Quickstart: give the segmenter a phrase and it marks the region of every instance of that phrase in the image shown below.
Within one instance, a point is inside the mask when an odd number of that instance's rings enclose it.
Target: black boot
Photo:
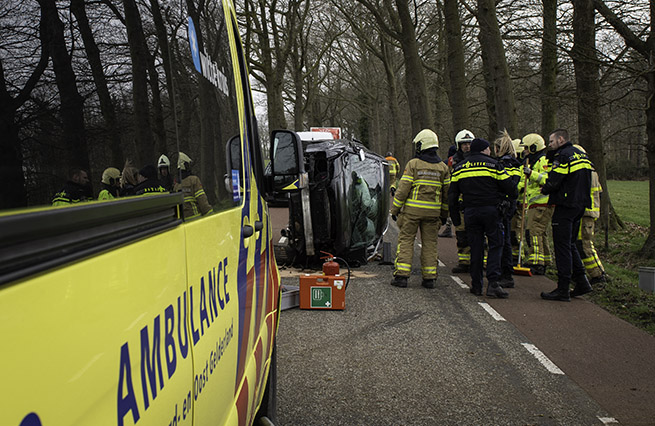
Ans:
[[[571,301],[568,287],[568,283],[566,287],[559,286],[554,290],[548,293],[542,292],[541,297],[546,300],[559,301],[564,301],[569,302]]]
[[[501,277],[500,282],[499,280],[499,285],[504,288],[513,288],[515,287],[515,283],[513,278],[510,276],[508,277]]]
[[[493,283],[489,283],[487,288],[486,295],[486,296],[493,297],[502,298],[506,298],[510,295],[499,285],[498,281]]]
[[[436,280],[434,279],[423,279],[422,284],[423,287],[431,289],[436,287]]]
[[[457,266],[452,268],[451,272],[454,273],[465,273],[469,272],[470,266],[465,264],[458,264]]]
[[[394,278],[391,283],[392,286],[400,287],[405,288],[408,286],[408,277],[400,276],[394,276]]]
[[[570,293],[570,297],[575,297],[583,295],[588,293],[592,291],[592,287],[587,278],[586,275],[579,275],[581,276],[574,277],[575,287]]]

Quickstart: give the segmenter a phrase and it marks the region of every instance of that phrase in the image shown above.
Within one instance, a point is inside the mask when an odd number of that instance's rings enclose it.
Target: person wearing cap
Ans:
[[[524,150],[524,165],[523,170],[527,178],[527,184],[525,179],[521,179],[519,186],[519,192],[525,189],[527,207],[525,231],[523,247],[526,261],[524,266],[529,267],[533,275],[544,275],[547,267],[552,264],[552,257],[547,235],[554,209],[548,202],[548,196],[542,194],[541,189],[547,180],[550,167],[546,154],[547,150],[544,139],[538,134],[532,133],[523,137],[521,145]]]
[[[455,227],[456,244],[457,248],[458,264],[450,270],[453,273],[465,273],[469,272],[471,253],[463,217],[460,213],[460,225]],[[452,174],[452,168],[463,161],[467,159],[470,154],[470,149],[471,143],[475,138],[474,134],[465,128],[456,134],[455,141],[457,149],[455,153],[449,160]]]
[[[154,165],[150,164],[143,167],[139,172],[137,177],[138,185],[134,189],[136,195],[153,195],[167,192],[165,188],[161,184],[157,178],[157,170]]]
[[[455,225],[460,225],[461,220],[460,213],[463,206],[464,221],[471,250],[470,274],[471,278],[471,293],[482,296],[484,241],[486,235],[488,243],[488,249],[486,275],[488,282],[486,295],[501,298],[509,297],[500,285],[501,273],[501,258],[503,243],[503,233],[499,206],[505,198],[516,198],[518,194],[516,186],[512,181],[509,175],[498,161],[490,156],[489,142],[483,139],[477,138],[471,142],[470,155],[466,160],[456,165],[453,171],[448,196],[450,215]]]
[[[424,129],[417,134],[414,140],[416,156],[408,162],[398,185],[390,211],[393,220],[397,221],[399,229],[397,252],[394,267],[394,278],[390,284],[399,287],[407,287],[412,265],[415,238],[418,228],[421,233],[421,258],[422,286],[428,288],[434,288],[436,284],[438,260],[437,244],[439,227],[445,222],[448,214],[446,198],[450,181],[449,168],[438,155],[438,137],[432,130]]]
[[[585,268],[576,246],[577,237],[580,227],[580,222],[587,208],[591,208],[591,178],[593,166],[586,154],[573,146],[569,139],[568,131],[564,129],[557,129],[549,135],[549,146],[552,151],[548,154],[552,161],[552,167],[547,180],[541,191],[545,195],[549,196],[548,203],[555,206],[552,218],[552,230],[558,280],[556,289],[548,293],[542,291],[541,296],[545,300],[560,301],[570,301],[571,296],[578,296],[591,292],[592,288],[585,274]],[[570,284],[572,278],[575,284],[574,290],[570,291]]]
[[[158,168],[159,180],[162,186],[168,191],[172,191],[174,182],[172,176],[170,172],[170,161],[168,157],[164,154],[159,157],[157,166]]]
[[[182,191],[184,195],[184,201],[183,212],[185,220],[193,219],[209,213],[212,209],[204,190],[200,178],[192,174],[191,168],[192,164],[191,158],[183,152],[179,152],[177,165],[181,182],[177,176],[174,185],[174,192]]]

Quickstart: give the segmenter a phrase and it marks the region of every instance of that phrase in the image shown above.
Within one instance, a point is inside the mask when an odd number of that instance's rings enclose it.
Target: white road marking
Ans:
[[[598,417],[598,418],[602,423],[606,425],[611,424],[617,424],[619,423],[617,419],[610,417]]]
[[[455,276],[451,276],[451,277],[458,285],[464,289],[468,289],[468,287],[459,277]]]
[[[560,369],[539,350],[535,345],[527,343],[521,343],[525,348],[549,371],[554,374],[564,375],[565,373]]]
[[[488,304],[483,302],[478,302],[479,305],[486,311],[497,321],[506,321],[503,317]]]
[[[439,259],[438,260],[438,265],[442,267],[443,267],[447,266]]]

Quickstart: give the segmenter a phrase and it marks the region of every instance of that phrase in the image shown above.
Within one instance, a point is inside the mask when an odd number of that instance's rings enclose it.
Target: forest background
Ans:
[[[655,12],[648,1],[574,0],[236,0],[236,10],[254,89],[262,94],[261,136],[278,127],[304,131],[311,126],[337,126],[381,155],[391,150],[403,165],[412,156],[412,137],[423,128],[432,128],[439,136],[444,157],[458,130],[466,128],[491,141],[505,128],[514,139],[535,131],[546,137],[556,127],[568,128],[574,141],[584,146],[598,170],[604,190],[600,226],[622,227],[620,217],[613,213],[607,179],[649,179],[650,224],[655,220]],[[142,0],[38,0],[1,2],[0,9],[0,180],[0,205],[3,209],[43,203],[58,188],[43,175],[66,177],[51,157],[37,160],[40,151],[63,153],[97,177],[108,163],[120,166],[130,156],[142,165],[157,152],[171,152],[188,115],[194,113],[195,93],[185,91],[189,67],[184,18],[197,6],[192,0],[172,1]],[[651,226],[641,250],[642,256],[655,259],[655,235]],[[203,0],[196,9],[208,10]]]

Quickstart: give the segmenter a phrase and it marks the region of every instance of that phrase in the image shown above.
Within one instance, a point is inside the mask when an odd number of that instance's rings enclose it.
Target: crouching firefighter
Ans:
[[[398,185],[390,212],[393,220],[397,220],[399,231],[398,242],[393,279],[391,284],[398,287],[407,287],[412,265],[414,242],[417,230],[420,229],[422,242],[421,257],[422,285],[427,288],[434,288],[436,284],[438,260],[437,244],[439,227],[446,221],[448,215],[447,196],[450,180],[450,175],[448,167],[437,154],[438,144],[438,137],[432,130],[424,129],[417,134],[414,140],[416,156],[408,162]]]

